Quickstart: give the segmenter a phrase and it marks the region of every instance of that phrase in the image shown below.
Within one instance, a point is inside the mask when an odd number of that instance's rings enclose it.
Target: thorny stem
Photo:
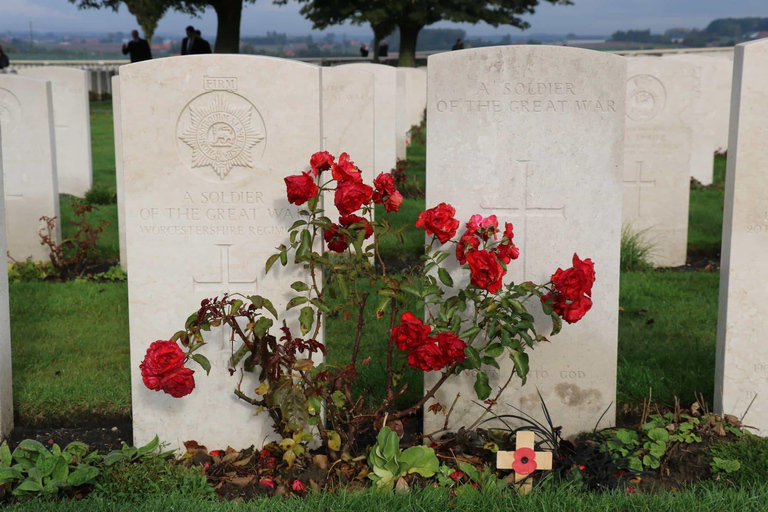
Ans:
[[[393,414],[392,419],[399,419],[412,414],[420,408],[430,399],[431,399],[448,378],[452,375],[453,368],[444,371],[440,379],[418,402],[407,409]]]
[[[467,430],[470,431],[474,430],[481,422],[487,414],[489,414],[494,406],[498,401],[501,395],[510,384],[517,370],[513,369],[510,373],[509,377],[505,384],[499,389],[499,391],[495,397],[488,405],[485,409],[483,413]]]
[[[395,302],[393,299],[392,303],[390,325],[390,329],[387,336],[388,340],[387,351],[387,378],[386,385],[387,399],[390,403],[393,398],[393,356],[394,342],[392,339],[391,332],[395,325],[397,312],[398,310]]]
[[[358,317],[357,332],[354,346],[352,356],[351,363],[354,368],[356,365],[359,349],[361,341],[364,322],[364,312],[366,304],[369,295],[366,291],[362,296],[359,309]]]

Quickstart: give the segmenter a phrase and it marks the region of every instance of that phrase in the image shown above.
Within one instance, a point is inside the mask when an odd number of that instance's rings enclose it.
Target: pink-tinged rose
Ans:
[[[294,480],[292,484],[292,490],[295,492],[300,492],[305,490],[305,486],[302,482],[298,480]]]

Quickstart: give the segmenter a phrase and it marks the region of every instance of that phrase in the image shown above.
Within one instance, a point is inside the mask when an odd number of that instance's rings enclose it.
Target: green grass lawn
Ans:
[[[689,218],[688,252],[689,256],[705,256],[713,258],[719,258],[721,244],[726,158],[722,156],[716,156],[714,167],[714,181],[712,185],[698,190],[692,190],[690,195]]]
[[[125,284],[74,283],[15,283],[11,288],[16,418],[21,422],[58,421],[85,414],[124,416],[130,414],[130,395],[127,322],[127,294]],[[654,399],[671,404],[676,396],[685,402],[694,400],[694,392],[711,399],[714,382],[714,354],[717,308],[718,273],[696,272],[636,272],[622,275],[618,376],[618,404],[635,404],[652,393]],[[691,192],[690,237],[692,247],[719,248],[725,158],[716,159],[716,185]],[[95,184],[109,187],[115,186],[111,102],[91,103]],[[382,240],[381,253],[389,261],[419,257],[423,242],[423,231],[411,228],[417,215],[425,206],[423,199],[407,198],[397,216],[377,211],[377,215],[388,217],[395,227],[404,227],[404,247],[391,235]],[[362,369],[361,390],[369,391],[375,399],[383,390],[383,340],[389,323],[375,320],[372,303],[366,317],[371,329],[361,348],[363,357],[372,356],[374,363]],[[330,319],[326,328],[330,363],[347,362],[353,334],[341,319]],[[115,262],[118,252],[116,207],[102,205],[94,216],[112,223],[100,242],[104,259]],[[425,188],[425,146],[415,145],[408,149],[408,172]],[[410,389],[404,400],[415,400],[422,387],[421,375],[406,368],[404,378]],[[71,207],[65,195],[61,210],[65,221],[71,219]],[[65,224],[65,234],[72,232]]]

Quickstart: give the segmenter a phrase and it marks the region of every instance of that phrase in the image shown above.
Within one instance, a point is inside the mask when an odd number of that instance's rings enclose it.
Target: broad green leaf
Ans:
[[[328,447],[330,450],[338,452],[341,448],[341,439],[338,433],[334,431],[327,431],[328,439]]]
[[[527,353],[523,352],[515,351],[510,352],[510,357],[514,364],[515,369],[519,377],[525,381],[529,370],[529,357]]]
[[[417,473],[425,478],[429,478],[435,475],[439,470],[439,462],[433,449],[423,445],[419,445],[406,449],[399,457],[404,469],[407,473]]]
[[[504,350],[503,346],[499,343],[493,343],[486,348],[484,352],[487,356],[494,358],[498,357],[502,354]]]
[[[443,269],[442,267],[438,269],[438,276],[441,282],[445,285],[449,287],[453,287],[453,280],[450,275],[448,271],[444,268]]]
[[[669,441],[669,432],[664,428],[651,428],[647,433],[647,437],[652,440],[665,443]]]
[[[40,492],[43,490],[42,484],[31,479],[27,479],[18,486],[13,490],[12,494],[18,496],[23,496],[29,494]]]
[[[209,360],[205,356],[201,354],[193,354],[192,359],[196,362],[205,370],[207,375],[209,375],[211,368],[211,364]]]
[[[9,446],[7,442],[3,442],[0,446],[0,467],[10,467],[12,463],[12,455]]]
[[[69,468],[68,461],[62,456],[56,457],[56,462],[50,476],[56,482],[66,483],[68,478],[69,472]]]
[[[309,286],[305,283],[302,281],[295,281],[291,286],[291,288],[298,292],[308,291],[309,290]]]
[[[312,307],[308,306],[302,308],[299,316],[300,328],[302,335],[306,335],[312,328],[314,321],[314,311]]]
[[[22,472],[14,467],[2,467],[0,470],[0,485],[15,481],[21,480],[24,478]]]
[[[99,475],[99,471],[96,467],[90,466],[84,466],[80,465],[75,472],[70,473],[67,481],[71,486],[77,487],[88,483]]]
[[[259,338],[263,338],[266,334],[273,324],[273,320],[269,318],[262,316],[256,322],[253,328],[254,335]]]
[[[289,310],[300,305],[308,302],[310,300],[306,297],[300,296],[299,297],[295,297],[291,299],[288,303],[285,310]]]
[[[313,416],[320,413],[322,410],[322,404],[320,400],[316,397],[309,397],[307,401],[308,401],[308,412]]]
[[[484,372],[478,372],[474,386],[473,386],[478,398],[481,400],[485,400],[491,395],[492,389],[489,384],[489,380],[488,375]]]
[[[124,453],[118,451],[114,451],[105,456],[102,463],[106,466],[111,466],[118,462],[127,459]]]
[[[481,367],[481,361],[480,356],[476,348],[472,346],[468,345],[465,350],[466,360],[470,365],[467,367],[478,369]]]
[[[160,443],[157,435],[148,444],[138,449],[138,456],[142,456],[146,454],[154,452],[158,447]]]
[[[282,254],[278,253],[270,256],[267,260],[265,273],[268,273],[271,268],[277,261],[281,256],[281,255]]]

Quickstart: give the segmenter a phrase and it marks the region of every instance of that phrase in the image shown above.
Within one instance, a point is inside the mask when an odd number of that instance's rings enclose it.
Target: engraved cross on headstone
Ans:
[[[554,218],[565,219],[565,206],[543,205],[536,200],[537,194],[529,189],[529,182],[534,173],[530,160],[517,160],[516,168],[521,171],[522,179],[522,186],[515,187],[517,194],[510,194],[509,187],[504,187],[497,183],[494,188],[504,195],[505,204],[495,204],[500,200],[483,198],[480,204],[481,208],[488,210],[501,210],[504,217],[522,217],[522,225],[514,223],[515,238],[514,240],[521,249],[523,275],[527,277],[527,259],[525,255],[527,250],[528,219],[533,218]],[[522,197],[519,196],[522,190]],[[501,223],[505,219],[500,219]]]
[[[644,163],[643,161],[636,161],[636,176],[632,179],[623,179],[624,186],[634,187],[636,191],[636,210],[633,218],[639,218],[641,215],[641,207],[642,189],[651,187],[652,188],[656,186],[656,180],[643,180],[642,176]]]
[[[232,289],[232,285],[249,285],[249,291],[256,292],[258,288],[256,278],[248,280],[233,280],[231,276],[230,254],[230,250],[233,244],[216,244],[220,251],[220,279],[212,281],[204,281],[193,277],[193,291],[196,295],[199,292],[208,293],[207,297],[219,296],[227,292],[237,292],[238,290]],[[223,328],[214,329],[211,333],[217,331],[220,337],[219,344],[213,363],[222,368],[226,368],[232,353],[232,348],[230,340],[231,330]],[[201,300],[206,297],[196,297]]]

